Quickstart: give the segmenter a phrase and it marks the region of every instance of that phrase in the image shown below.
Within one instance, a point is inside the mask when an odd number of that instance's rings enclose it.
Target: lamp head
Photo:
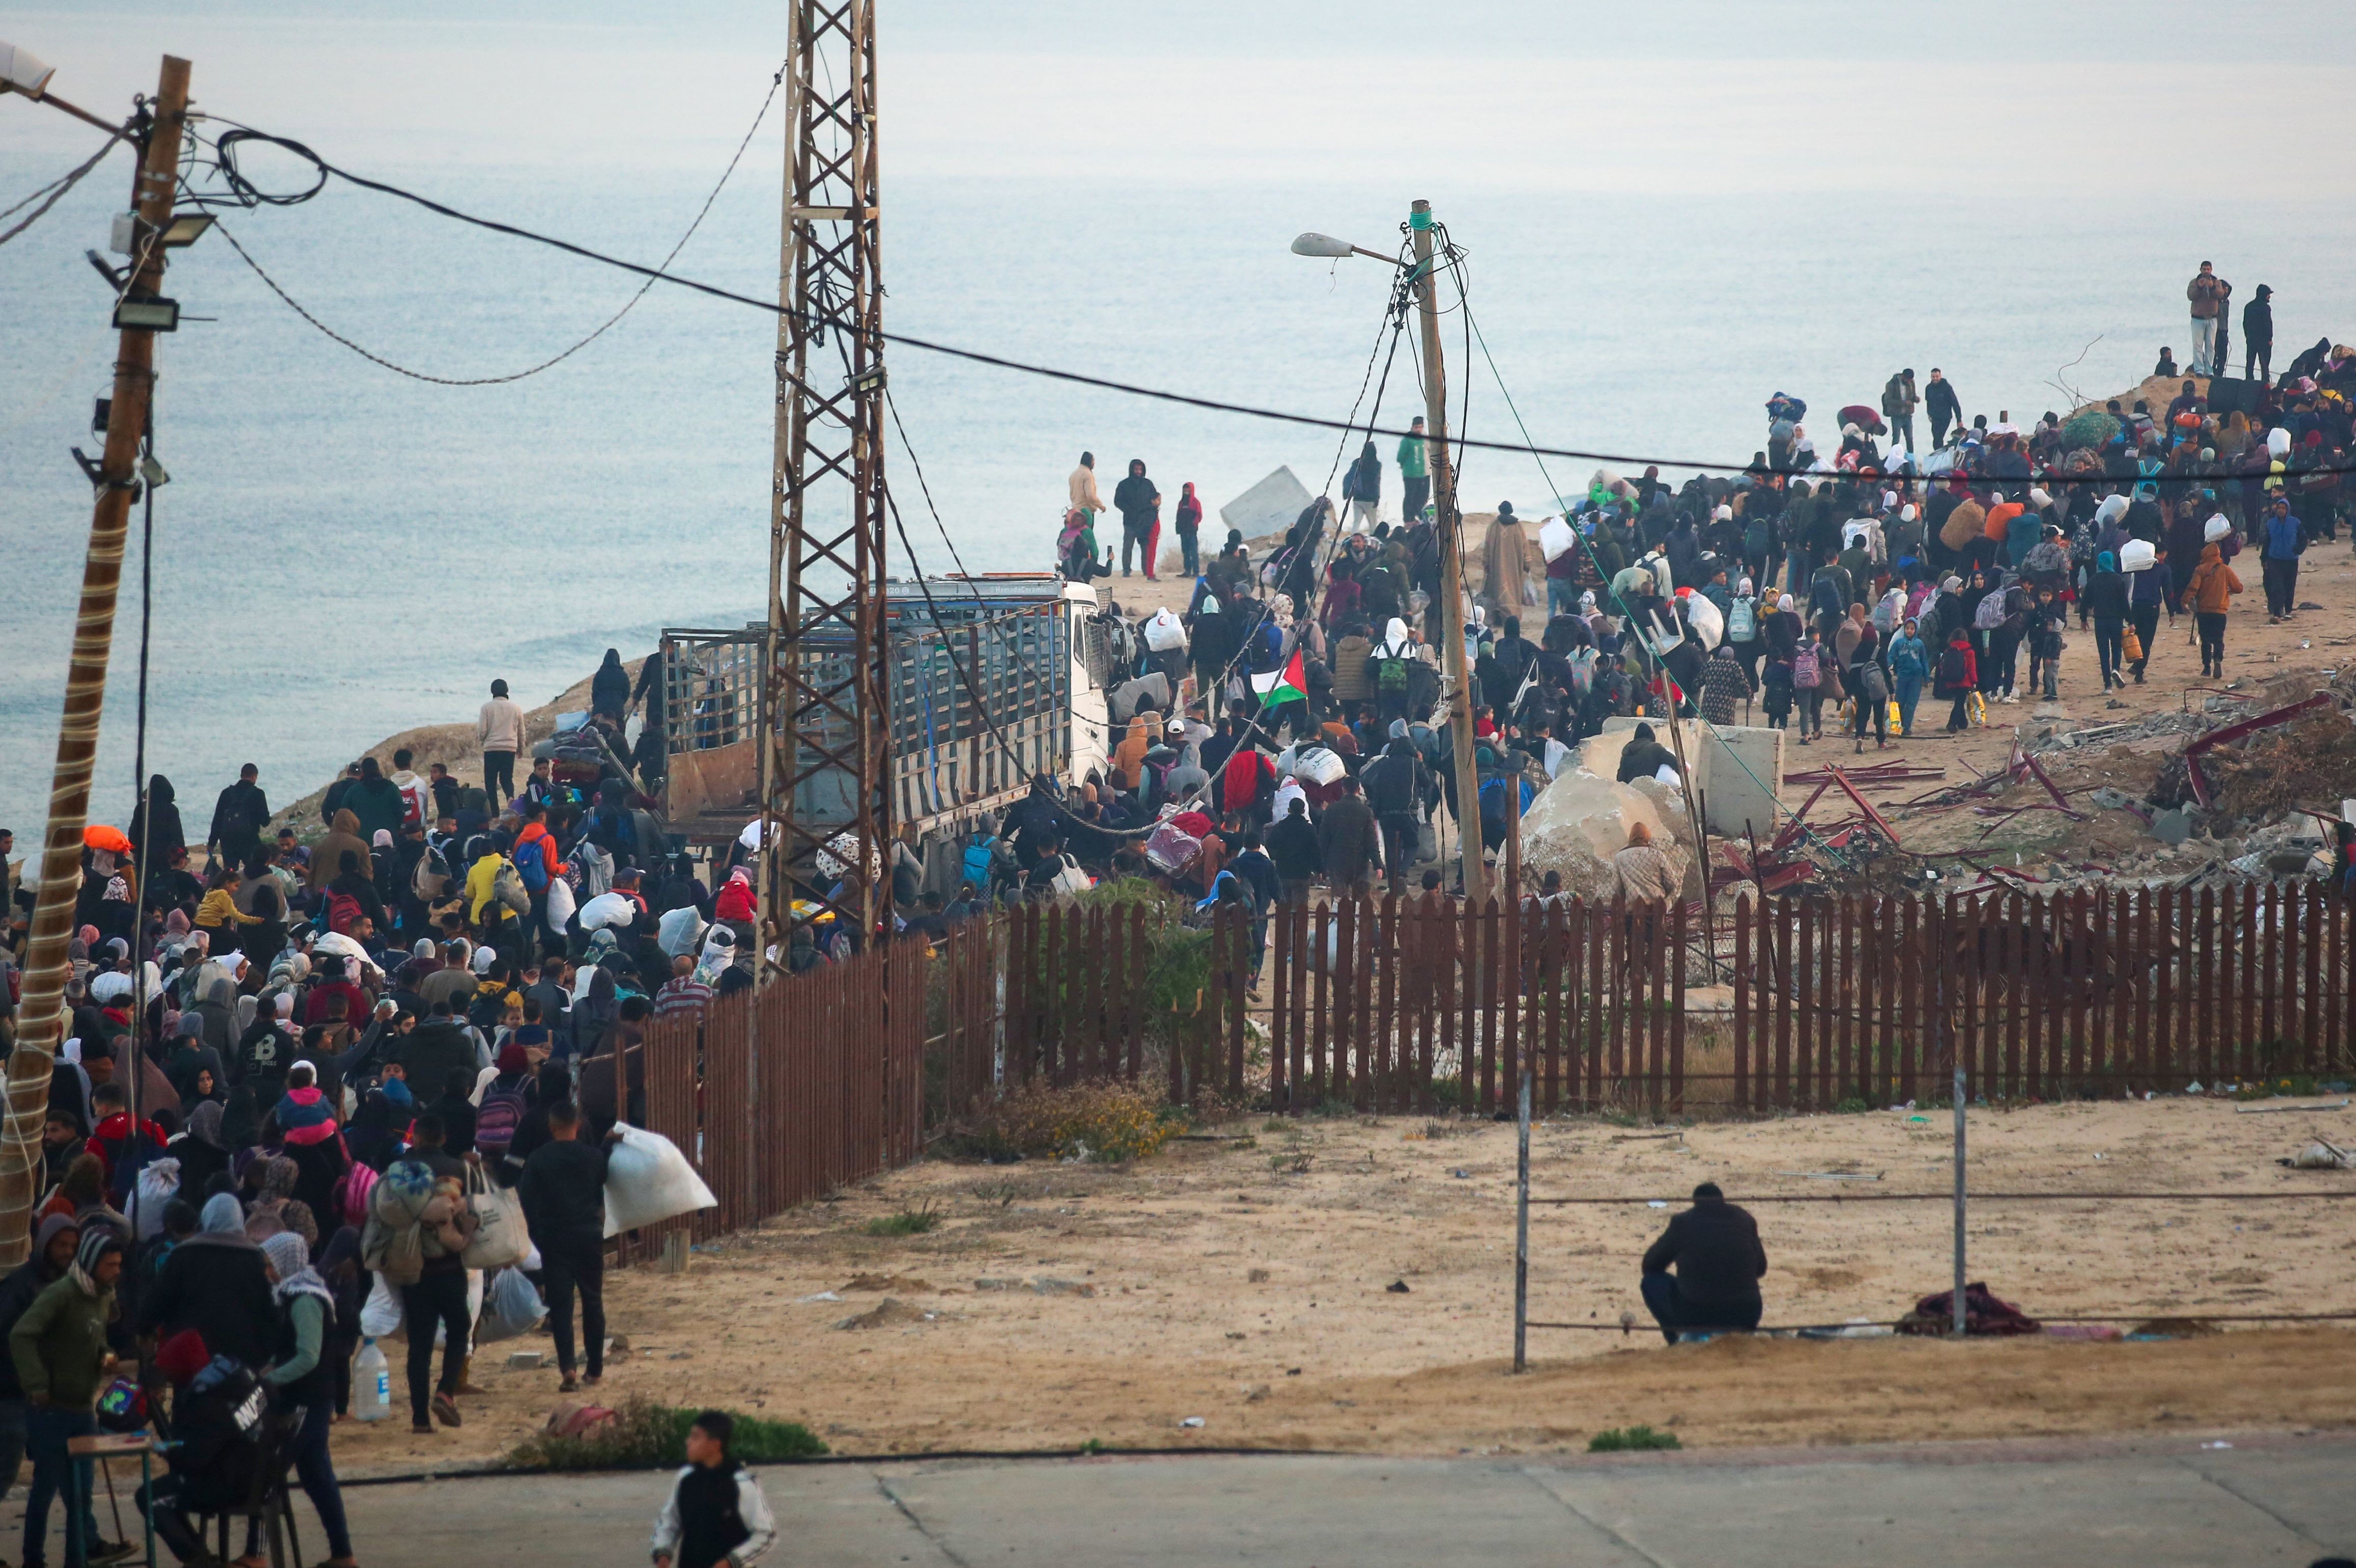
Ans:
[[[1354,248],[1349,242],[1317,232],[1303,232],[1291,242],[1290,249],[1293,254],[1323,259],[1339,259],[1352,254]]]

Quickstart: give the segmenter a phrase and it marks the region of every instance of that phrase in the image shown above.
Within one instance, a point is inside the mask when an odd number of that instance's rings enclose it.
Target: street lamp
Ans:
[[[46,102],[112,134],[121,135],[122,128],[48,92],[48,84],[55,73],[54,68],[22,48],[0,40],[0,93],[14,91],[37,101]]]
[[[1342,259],[1355,253],[1396,265],[1406,265],[1395,257],[1383,254],[1339,239],[1313,231],[1301,233],[1291,243],[1290,250],[1294,254],[1321,259]]]

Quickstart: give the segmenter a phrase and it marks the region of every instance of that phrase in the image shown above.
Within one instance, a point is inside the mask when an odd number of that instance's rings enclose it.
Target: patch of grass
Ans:
[[[1682,1444],[1674,1433],[1657,1431],[1647,1424],[1637,1424],[1630,1427],[1608,1429],[1595,1434],[1590,1440],[1587,1451],[1592,1453],[1681,1449]]]
[[[1078,1452],[1087,1455],[1098,1455],[1108,1451],[1107,1445],[1100,1439],[1091,1438],[1079,1445]]]
[[[1344,1098],[1329,1096],[1320,1103],[1312,1114],[1322,1117],[1333,1118],[1355,1117],[1358,1109],[1352,1101]]]
[[[895,1213],[871,1220],[863,1228],[866,1234],[878,1237],[903,1237],[927,1233],[937,1228],[941,1217],[934,1209],[930,1199],[915,1209],[904,1208]]]
[[[685,1436],[699,1411],[662,1405],[635,1395],[616,1411],[615,1417],[573,1438],[540,1435],[527,1439],[508,1455],[506,1464],[514,1468],[575,1471],[670,1467],[685,1464]],[[803,1424],[731,1413],[735,1424],[730,1449],[735,1457],[753,1464],[784,1463],[827,1455],[829,1447]]]
[[[1273,1133],[1284,1132],[1292,1125],[1285,1117],[1270,1115],[1262,1125],[1260,1131]]]
[[[1834,1107],[1836,1114],[1855,1115],[1866,1113],[1872,1107],[1862,1098],[1852,1096],[1841,1100]]]
[[[1117,1164],[1153,1154],[1189,1124],[1186,1113],[1162,1104],[1137,1086],[1116,1081],[1099,1080],[1062,1086],[1034,1083],[1012,1090],[979,1112],[971,1127],[952,1140],[957,1152],[987,1157],[1022,1155]]]

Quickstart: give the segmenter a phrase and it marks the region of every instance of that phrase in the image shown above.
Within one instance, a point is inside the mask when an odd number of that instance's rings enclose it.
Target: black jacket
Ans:
[[[536,1148],[528,1158],[517,1185],[529,1231],[543,1245],[595,1249],[602,1246],[605,1220],[604,1195],[607,1158],[604,1147],[577,1138],[552,1141]]]
[[[1754,1218],[1744,1210],[1719,1199],[1697,1200],[1692,1208],[1673,1217],[1665,1233],[1643,1256],[1642,1272],[1649,1276],[1676,1270],[1679,1296],[1687,1302],[1702,1307],[1752,1307],[1761,1300],[1757,1283],[1768,1267]]]
[[[156,1284],[140,1306],[139,1331],[166,1338],[185,1328],[196,1328],[213,1355],[230,1355],[252,1368],[268,1365],[275,1346],[279,1316],[258,1245],[240,1234],[200,1233],[178,1243],[166,1262]]]
[[[1410,739],[1395,736],[1382,753],[1362,769],[1361,779],[1369,806],[1381,820],[1419,816],[1422,801],[1430,792],[1430,775]]]
[[[209,830],[208,846],[226,842],[254,842],[271,816],[265,793],[257,785],[241,779],[220,791]]]
[[[1312,878],[1322,869],[1323,862],[1316,828],[1304,815],[1298,816],[1289,815],[1277,820],[1265,836],[1265,847],[1280,880],[1303,880]]]
[[[1925,408],[1930,418],[1954,423],[1961,419],[1960,402],[1950,382],[1943,379],[1929,382],[1925,388]]]
[[[478,1054],[473,1038],[455,1020],[430,1019],[399,1043],[392,1059],[403,1067],[411,1090],[421,1108],[442,1094],[453,1072],[464,1068],[471,1076],[479,1071]]]

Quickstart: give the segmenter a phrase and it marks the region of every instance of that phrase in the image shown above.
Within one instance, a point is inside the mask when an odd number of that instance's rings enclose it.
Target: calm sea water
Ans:
[[[1384,306],[1385,268],[1293,258],[1285,245],[1305,227],[1388,248],[1410,196],[1430,197],[1469,252],[1475,315],[1538,442],[1740,463],[1762,440],[1761,403],[1778,388],[1807,397],[1824,425],[1901,366],[1945,368],[1971,411],[2029,417],[2063,401],[2044,381],[2099,336],[2071,379],[2094,396],[2134,383],[2164,340],[2185,351],[2181,284],[2203,253],[2243,286],[2276,287],[2282,356],[2356,319],[2356,278],[2343,266],[2356,218],[2343,204],[2283,222],[2204,204],[2201,240],[2185,236],[2180,208],[2101,200],[2041,213],[1997,197],[1642,199],[1472,185],[1414,190],[1278,178],[1211,187],[915,177],[887,187],[888,326],[1210,397],[1339,416],[1356,394]],[[157,443],[173,481],[157,494],[149,755],[193,806],[253,759],[274,799],[290,799],[392,731],[470,717],[494,676],[538,703],[585,674],[608,645],[640,653],[664,624],[729,624],[760,613],[770,440],[770,317],[659,287],[605,338],[552,372],[504,388],[440,389],[391,376],[322,337],[280,304],[216,238],[177,257],[171,289],[196,321],[162,343]],[[88,517],[88,490],[70,459],[110,368],[103,289],[80,260],[129,183],[120,158],[0,257],[0,513],[10,558],[0,585],[0,823],[30,840],[44,803]],[[1136,400],[903,351],[892,359],[893,387],[945,522],[976,571],[1045,565],[1068,469],[1090,447],[1107,484],[1142,456],[1170,499],[1192,478],[1215,508],[1282,463],[1315,489],[1335,460],[1333,435]],[[343,188],[303,207],[230,217],[241,240],[316,315],[386,356],[444,376],[499,374],[542,359],[615,311],[637,285],[624,276]],[[470,165],[369,165],[453,203],[659,260],[717,173],[616,182],[598,169],[514,171]],[[754,294],[775,291],[776,192],[750,163],[676,265]],[[126,595],[118,632],[93,816],[120,819],[129,807],[136,599]],[[1498,388],[1452,315],[1445,326],[1451,387],[1476,436],[1513,438]],[[1468,506],[1542,507],[1553,491],[1527,458],[1475,453],[1463,477]],[[896,438],[891,472],[925,568],[948,564]],[[74,161],[0,146],[0,197],[14,198]],[[1414,412],[1413,364],[1403,346],[1383,409],[1387,423]],[[1555,486],[1582,485],[1588,464],[1554,463]]]

